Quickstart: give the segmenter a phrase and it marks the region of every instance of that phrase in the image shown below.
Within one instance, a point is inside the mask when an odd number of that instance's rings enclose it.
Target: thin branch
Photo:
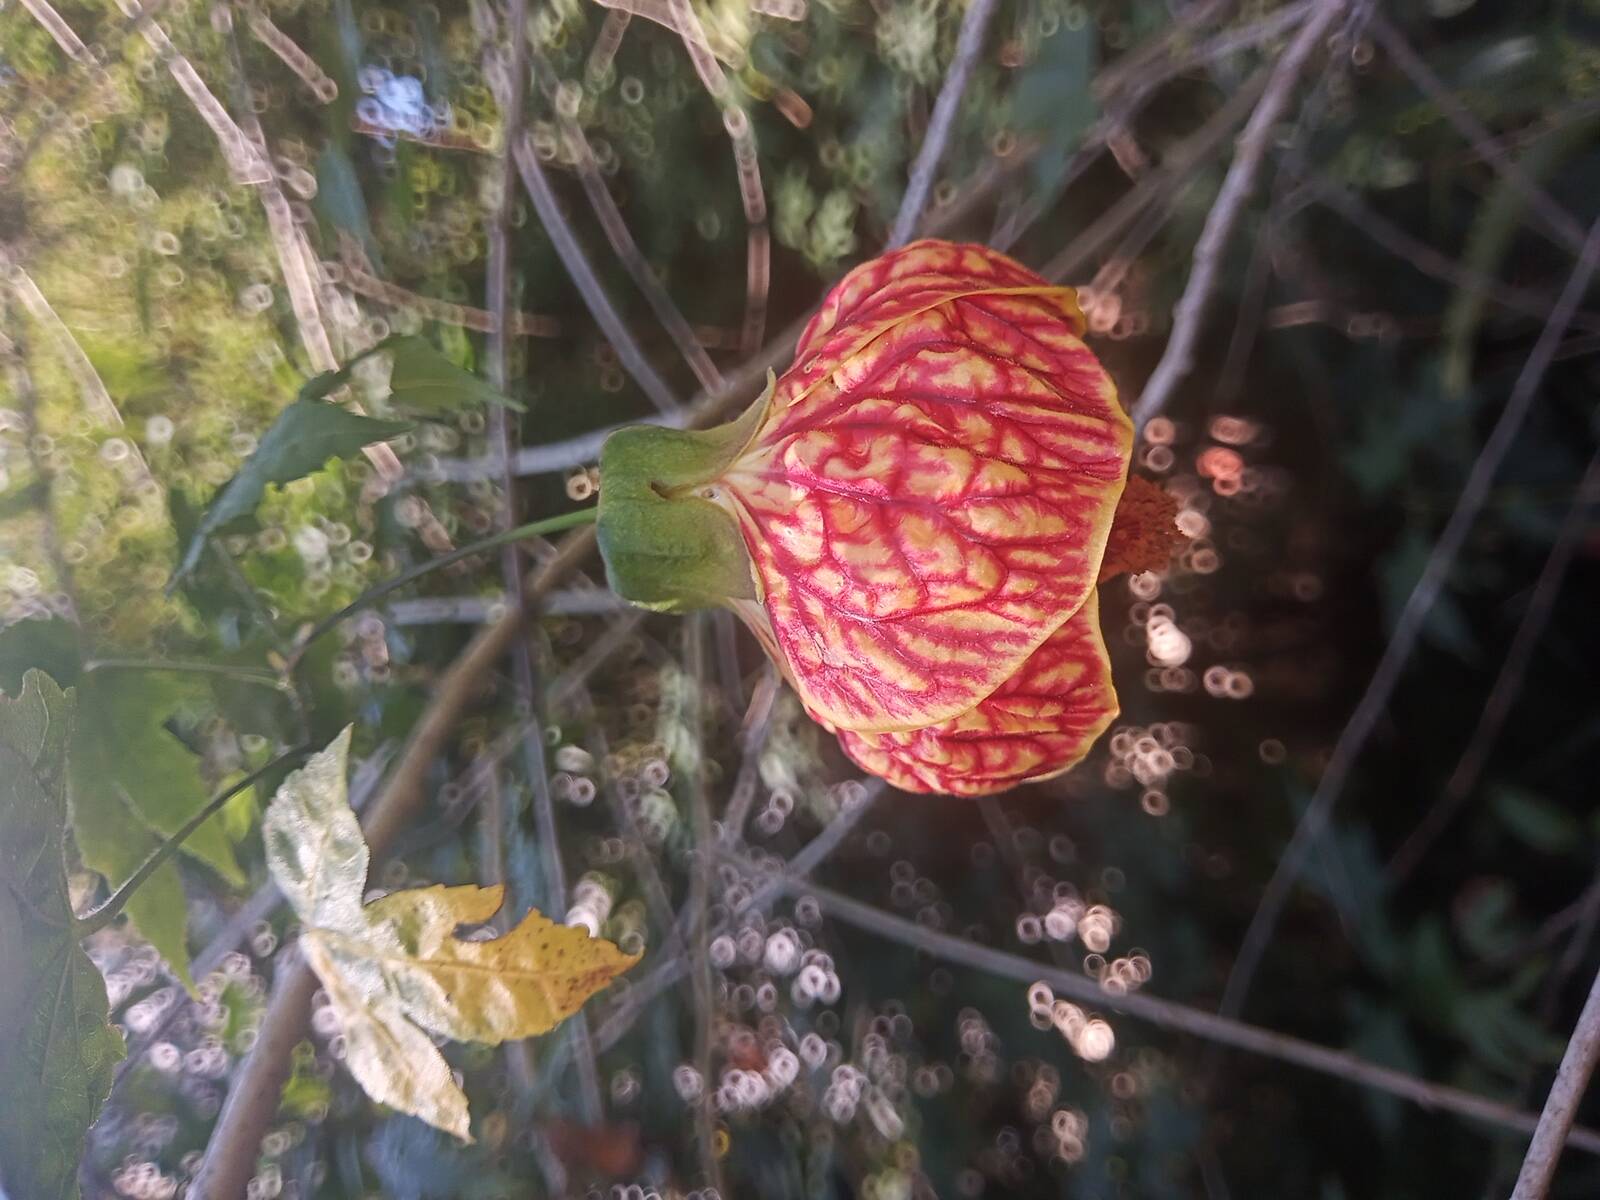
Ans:
[[[338,97],[338,85],[309,54],[273,23],[259,7],[251,7],[247,13],[247,22],[252,34],[270,50],[294,73],[299,77],[309,90],[321,103],[328,104]]]
[[[715,1144],[714,1090],[711,1077],[717,1015],[714,974],[709,955],[711,936],[707,914],[710,886],[715,863],[715,846],[703,758],[698,756],[698,748],[704,746],[705,694],[704,614],[694,614],[686,621],[684,652],[689,677],[693,684],[688,700],[690,706],[689,733],[697,754],[688,782],[695,857],[692,863],[686,913],[692,960],[691,980],[695,1001],[694,1063],[703,1085],[694,1106],[694,1122],[702,1176],[706,1185],[720,1195],[725,1187]]]
[[[1107,104],[1123,89],[1136,93],[1144,87],[1145,81],[1173,63],[1181,47],[1191,41],[1200,27],[1217,19],[1226,18],[1235,0],[1199,0],[1190,4],[1175,7],[1174,19],[1159,31],[1103,68],[1091,82],[1090,89],[1095,98]]]
[[[553,246],[578,290],[583,301],[617,356],[621,366],[635,381],[654,406],[663,413],[675,412],[679,406],[672,390],[650,362],[603,288],[593,266],[563,213],[530,139],[525,134],[510,150],[535,209]]]
[[[663,414],[607,426],[560,441],[521,447],[511,457],[511,469],[516,476],[524,476],[560,472],[597,461],[604,442],[617,429],[642,424],[681,429],[689,418],[688,410],[681,409],[672,415]],[[413,469],[411,479],[422,482],[468,482],[496,476],[500,464],[492,455],[473,458],[441,458]]]
[[[1157,69],[1145,65],[1165,54],[1173,37],[1183,38],[1215,14],[1220,5],[1192,5],[1183,10],[1176,24],[1098,73],[1090,88],[1105,99],[1106,112],[1086,134],[1081,145],[1053,187],[1033,198],[998,225],[990,242],[999,249],[1007,250],[1039,219],[1061,193],[1099,157],[1111,139],[1125,131],[1158,89],[1188,67],[1209,63],[1226,54],[1251,47],[1290,28],[1305,17],[1317,0],[1287,6],[1251,25],[1221,34],[1181,55],[1168,57]],[[1051,278],[1061,278],[1067,271],[1060,271]]]
[[[77,109],[78,102],[89,88],[106,81],[107,75],[103,64],[116,60],[122,55],[122,41],[140,30],[159,13],[166,0],[152,0],[136,13],[113,28],[101,42],[87,49],[83,64],[74,63],[80,68],[71,92],[57,103],[54,111],[40,120],[30,134],[28,141],[16,156],[8,160],[0,156],[0,184],[19,178],[31,159],[66,122]],[[6,114],[7,118],[15,117],[17,109]]]
[[[304,756],[306,748],[300,747],[289,750],[217,794],[161,843],[106,900],[89,912],[75,919],[74,930],[77,937],[86,937],[108,926],[116,920],[139,887],[177,852],[185,840],[235,796],[248,789],[287,763]]]
[[[972,0],[964,14],[954,55],[934,107],[925,136],[911,170],[909,183],[886,245],[889,250],[908,242],[922,215],[964,94],[990,22],[997,7],[996,0]]]
[[[158,50],[163,42],[171,54],[167,66],[215,134],[237,182],[256,185],[304,351],[315,372],[336,371],[339,366],[316,300],[316,279],[321,268],[271,166],[265,133],[249,102],[242,55],[234,32],[232,9],[227,0],[219,0],[213,7],[213,23],[224,33],[227,56],[233,70],[236,100],[241,102],[243,127],[234,123],[185,58],[175,52],[161,27],[154,21],[144,27],[143,34]],[[386,487],[398,480],[404,472],[394,448],[380,442],[363,447],[362,452]],[[424,505],[423,529],[431,544],[448,545],[450,540],[437,519]],[[137,0],[117,0],[127,10]],[[361,406],[351,403],[351,411],[361,413]]]
[[[11,268],[11,282],[24,307],[34,319],[47,326],[54,335],[67,366],[82,392],[86,407],[97,422],[121,430],[125,421],[88,356],[71,331],[28,274],[20,265],[12,263]],[[127,442],[141,478],[152,478],[149,469],[136,443],[130,438]]]
[[[1386,875],[1393,885],[1408,876],[1472,794],[1522,687],[1527,669],[1550,617],[1573,558],[1588,532],[1592,510],[1600,501],[1600,452],[1592,457],[1538,579],[1531,598],[1471,736],[1440,797],[1387,864]]]
[[[490,383],[503,395],[510,395],[511,285],[511,231],[517,196],[517,178],[509,147],[522,137],[528,69],[527,0],[509,0],[506,16],[509,53],[498,93],[503,105],[503,138],[499,166],[499,193],[488,231],[486,306],[494,321],[488,336],[487,366]],[[521,736],[524,772],[534,803],[546,894],[540,899],[543,910],[558,917],[565,907],[566,887],[545,760],[544,731],[537,715],[535,666],[527,637],[518,637],[511,648],[514,693],[519,709],[528,714],[529,726]],[[488,416],[489,452],[500,465],[501,498],[497,521],[504,531],[516,527],[518,514],[516,484],[509,465],[514,436],[506,406],[494,405]],[[490,832],[489,882],[505,885],[508,873],[505,858],[508,820],[503,791],[497,777],[490,780],[479,823]],[[501,572],[507,599],[515,612],[526,610],[523,573],[517,549],[509,540],[501,549]],[[508,1070],[519,1094],[526,1097],[535,1079],[530,1043],[524,1039],[506,1043],[505,1052]],[[499,931],[506,932],[527,897],[515,897],[519,908],[515,914],[504,908],[496,915]],[[486,61],[485,74],[491,74],[497,64]]]
[[[63,52],[76,63],[81,66],[90,64],[87,47],[72,28],[46,0],[22,0],[22,5],[49,34]]]
[[[1375,11],[1371,28],[1394,61],[1419,90],[1423,91],[1483,159],[1518,192],[1536,215],[1567,249],[1580,254],[1585,242],[1585,233],[1581,224],[1532,180],[1518,163],[1508,155],[1490,131],[1465,106],[1413,49],[1403,34],[1380,12]]]
[[[456,303],[418,293],[375,275],[359,243],[346,232],[340,231],[338,235],[340,261],[332,268],[339,273],[339,281],[352,292],[377,301],[391,308],[414,310],[425,319],[487,333],[493,332],[497,327],[495,314],[486,309]],[[519,310],[509,313],[509,327],[515,334],[543,338],[561,337],[566,331],[562,323],[556,318]]]
[[[1390,701],[1429,612],[1440,593],[1471,528],[1484,505],[1495,476],[1523,424],[1548,367],[1600,261],[1600,224],[1598,220],[1591,228],[1580,257],[1549,320],[1516,381],[1502,413],[1474,463],[1456,505],[1402,611],[1374,674],[1335,746],[1314,795],[1276,867],[1249,926],[1225,988],[1219,1012],[1229,1016],[1238,1014],[1250,983],[1308,853],[1327,826],[1333,808],[1350,773]]]
[[[1561,1153],[1572,1132],[1578,1106],[1600,1057],[1600,975],[1596,976],[1573,1034],[1569,1040],[1512,1193],[1512,1200],[1544,1200],[1552,1183]]]
[[[756,795],[760,760],[771,729],[775,703],[783,683],[776,670],[769,664],[748,706],[739,740],[741,760],[722,819],[721,843],[727,846],[741,839],[743,828]]]
[[[385,597],[427,575],[468,558],[505,545],[591,523],[595,520],[596,510],[591,507],[514,527],[423,562],[371,588],[334,613],[318,621],[299,643],[294,653],[291,669],[310,645],[335,628],[350,616],[376,603]],[[514,606],[510,612],[519,613],[523,610]]]
[[[1040,273],[1049,280],[1060,281],[1071,277],[1139,219],[1148,208],[1164,204],[1210,161],[1239,122],[1243,121],[1268,81],[1264,68],[1239,87],[1202,125],[1165,154],[1162,164],[1144,175],[1137,185],[1104,211],[1043,267]]]
[[[601,666],[624,647],[637,633],[645,615],[644,610],[630,609],[609,624],[601,636],[593,641],[577,659],[555,677],[549,689],[548,701],[552,708],[558,709],[571,700]]]
[[[722,385],[722,376],[697,338],[693,330],[641,252],[606,185],[591,146],[580,125],[554,104],[554,87],[551,71],[541,69],[540,77],[555,109],[558,127],[572,157],[584,190],[613,250],[704,389],[714,390]]]
[[[1325,0],[1304,22],[1273,70],[1260,101],[1240,137],[1236,152],[1194,249],[1193,264],[1181,298],[1174,310],[1172,332],[1161,358],[1131,413],[1138,427],[1162,411],[1191,369],[1211,297],[1217,286],[1226,251],[1253,191],[1260,166],[1267,152],[1276,127],[1291,98],[1308,61],[1346,10],[1345,0]]]
[[[215,136],[230,174],[236,183],[276,186],[273,171],[259,147],[249,138],[206,84],[190,60],[177,49],[158,21],[149,20],[140,27],[141,35]],[[116,0],[124,15],[131,19],[140,16],[144,6],[135,0]],[[317,370],[333,369],[318,365]]]
[[[979,799],[980,812],[998,853],[1016,884],[1019,902],[1025,909],[1029,902],[1026,864],[1017,848],[1015,832],[999,800],[991,795]],[[1064,968],[1071,963],[1071,954],[1065,943],[1049,938],[1046,943],[1051,956],[1057,965]]]
[[[813,898],[827,915],[900,944],[994,975],[1026,983],[1042,980],[1058,993],[1167,1029],[1282,1061],[1408,1100],[1428,1109],[1442,1110],[1495,1127],[1521,1132],[1533,1132],[1537,1122],[1533,1115],[1457,1088],[1433,1083],[1292,1036],[1256,1027],[1142,993],[1110,994],[1077,969],[1055,967],[932,929],[788,874],[770,876],[784,893]],[[1572,1145],[1600,1156],[1600,1131],[1580,1127],[1572,1133]],[[740,859],[740,864],[760,874],[759,865]]]
[[[1304,185],[1306,197],[1338,214],[1384,249],[1421,273],[1482,295],[1493,304],[1544,320],[1555,306],[1556,296],[1540,290],[1516,286],[1483,274],[1432,247],[1375,212],[1349,189],[1322,175],[1311,175]],[[1590,330],[1600,328],[1600,319],[1586,313],[1576,313],[1571,325]],[[1285,205],[1292,208],[1296,202],[1292,197]]]
[[[614,773],[606,771],[602,784],[611,813],[624,840],[624,845],[643,884],[647,906],[674,954],[683,956],[687,950],[679,933],[667,886],[657,865],[639,820],[636,808],[621,795]],[[573,684],[573,703],[579,717],[589,724],[586,740],[592,747],[596,762],[604,765],[611,757],[609,740],[597,715],[592,697],[586,685],[580,680]]]

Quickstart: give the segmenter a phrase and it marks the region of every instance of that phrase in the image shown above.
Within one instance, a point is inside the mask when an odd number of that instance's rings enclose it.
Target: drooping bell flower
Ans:
[[[665,611],[724,604],[748,623],[816,718],[845,737],[845,748],[865,766],[917,790],[989,791],[1071,766],[1116,713],[1093,605],[1074,629],[1056,637],[1093,595],[1127,473],[1133,431],[1111,380],[1082,340],[1084,322],[1072,289],[1052,286],[1010,259],[984,247],[923,240],[856,268],[831,291],[801,338],[794,363],[739,420],[703,433],[640,427],[614,433],[602,451],[599,537],[612,587],[628,600]],[[1035,741],[1005,770],[994,754],[927,747],[953,729]],[[1023,720],[1005,696],[1039,697],[1044,686],[1065,690]],[[916,772],[903,765],[924,752],[945,766]]]
[[[842,749],[858,766],[906,791],[980,796],[1061,774],[1081,761],[1120,712],[1099,621],[1097,596],[1092,590],[1081,608],[1058,629],[998,689],[966,713],[940,724],[909,731],[878,733],[836,732]]]

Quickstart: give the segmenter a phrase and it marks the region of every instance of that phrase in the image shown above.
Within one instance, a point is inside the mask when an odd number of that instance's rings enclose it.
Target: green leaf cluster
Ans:
[[[206,803],[210,794],[197,757],[171,732],[170,723],[185,713],[204,713],[210,699],[175,674],[148,670],[99,669],[81,653],[77,632],[66,621],[25,621],[0,632],[0,688],[16,689],[28,667],[43,667],[75,686],[77,718],[65,773],[72,828],[83,862],[116,887],[135,871],[158,846]],[[187,912],[178,866],[171,861],[157,870],[131,898],[126,910],[134,924],[188,987]],[[183,852],[236,889],[246,883],[220,816],[206,822],[183,843]]]
[[[81,946],[69,899],[64,854],[74,701],[42,672],[29,671],[15,697],[0,696],[0,965],[0,1189],[19,1200],[56,1200],[77,1196],[76,1176],[85,1135],[108,1094],[116,1064],[125,1056],[121,1035],[109,1024],[107,993],[99,971]]]

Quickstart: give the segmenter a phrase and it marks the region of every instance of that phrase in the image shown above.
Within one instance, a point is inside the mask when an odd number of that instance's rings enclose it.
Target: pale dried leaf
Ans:
[[[399,1003],[381,991],[363,995],[341,972],[329,956],[323,936],[313,931],[302,939],[303,952],[317,974],[343,1024],[345,1043],[344,1063],[367,1094],[376,1101],[412,1115],[471,1143],[467,1102],[444,1057],[425,1032],[407,1018]]]
[[[369,853],[345,795],[349,729],[285,781],[263,819],[269,867],[307,928],[301,943],[344,1028],[347,1066],[372,1098],[470,1141],[466,1101],[429,1034],[492,1044],[546,1033],[637,960],[609,943],[530,911],[508,935],[487,941],[457,938],[458,927],[483,924],[497,912],[504,898],[501,887],[437,886],[399,892],[361,906]]]

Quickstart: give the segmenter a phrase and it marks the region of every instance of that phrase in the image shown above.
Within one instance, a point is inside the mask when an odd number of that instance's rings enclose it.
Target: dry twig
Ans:
[[[891,250],[909,241],[920,219],[986,32],[997,5],[995,0],[973,0],[963,17],[955,53],[936,101],[926,134],[912,168],[909,182],[886,245]]]
[[[1434,603],[1488,495],[1493,479],[1521,428],[1550,363],[1600,261],[1600,224],[1598,220],[1591,228],[1577,264],[1511,392],[1508,402],[1474,463],[1456,505],[1402,611],[1371,680],[1334,747],[1317,788],[1264,891],[1226,985],[1219,1012],[1230,1017],[1237,1014],[1294,883],[1309,852],[1326,827],[1345,782],[1387,706]]]
[[[506,16],[509,47],[500,88],[505,135],[500,158],[499,192],[489,231],[485,306],[494,319],[488,338],[488,373],[491,384],[504,395],[510,395],[512,318],[510,266],[512,222],[517,200],[517,175],[510,149],[520,139],[524,121],[527,73],[526,0],[509,0]],[[510,646],[514,693],[519,709],[527,714],[528,726],[521,739],[523,770],[533,803],[545,894],[539,899],[544,911],[558,918],[565,906],[567,890],[545,755],[544,728],[538,717],[538,675],[527,637],[517,637]],[[500,464],[501,499],[497,522],[502,530],[518,524],[516,485],[510,458],[514,439],[507,408],[495,404],[488,413],[489,450]],[[490,834],[489,882],[504,884],[508,874],[505,856],[509,821],[502,788],[492,779],[479,818]],[[590,1122],[599,1119],[598,1087],[588,1086],[596,1077],[584,1016],[580,1012],[562,1035],[574,1040],[580,1069],[580,1094]],[[501,571],[506,597],[515,612],[526,611],[523,571],[517,547],[508,543],[501,551]],[[530,1043],[525,1040],[506,1044],[507,1068],[521,1096],[531,1092],[534,1070]],[[503,933],[520,914],[503,907],[497,915],[497,928]],[[487,74],[496,64],[486,63]]]
[[[525,135],[509,147],[529,196],[551,242],[588,309],[615,353],[622,368],[632,377],[654,406],[663,413],[673,413],[680,407],[669,386],[648,359],[602,286],[592,264],[562,211],[531,140]]]
[[[1174,313],[1172,332],[1161,358],[1131,412],[1138,427],[1162,411],[1192,367],[1206,312],[1217,283],[1226,251],[1255,186],[1256,178],[1276,127],[1311,56],[1347,8],[1345,0],[1324,0],[1305,22],[1274,68],[1262,97],[1240,137],[1235,156],[1195,246],[1192,269]]]
[[[1567,1046],[1522,1165],[1511,1200],[1542,1200],[1548,1194],[1562,1150],[1571,1136],[1578,1106],[1600,1057],[1600,976],[1597,976]]]
[[[990,974],[1027,983],[1043,979],[1056,993],[1118,1012],[1163,1028],[1282,1061],[1405,1099],[1429,1109],[1445,1111],[1492,1126],[1520,1132],[1533,1132],[1537,1123],[1533,1115],[1457,1088],[1428,1082],[1346,1053],[1140,993],[1112,994],[1078,970],[1038,962],[942,932],[883,911],[790,874],[765,877],[789,895],[812,897],[827,915],[904,945]],[[1571,1137],[1572,1145],[1600,1155],[1600,1131],[1580,1127]],[[1600,1050],[1600,1011],[1595,1012],[1591,1038]],[[741,858],[738,863],[761,878],[761,867]]]

